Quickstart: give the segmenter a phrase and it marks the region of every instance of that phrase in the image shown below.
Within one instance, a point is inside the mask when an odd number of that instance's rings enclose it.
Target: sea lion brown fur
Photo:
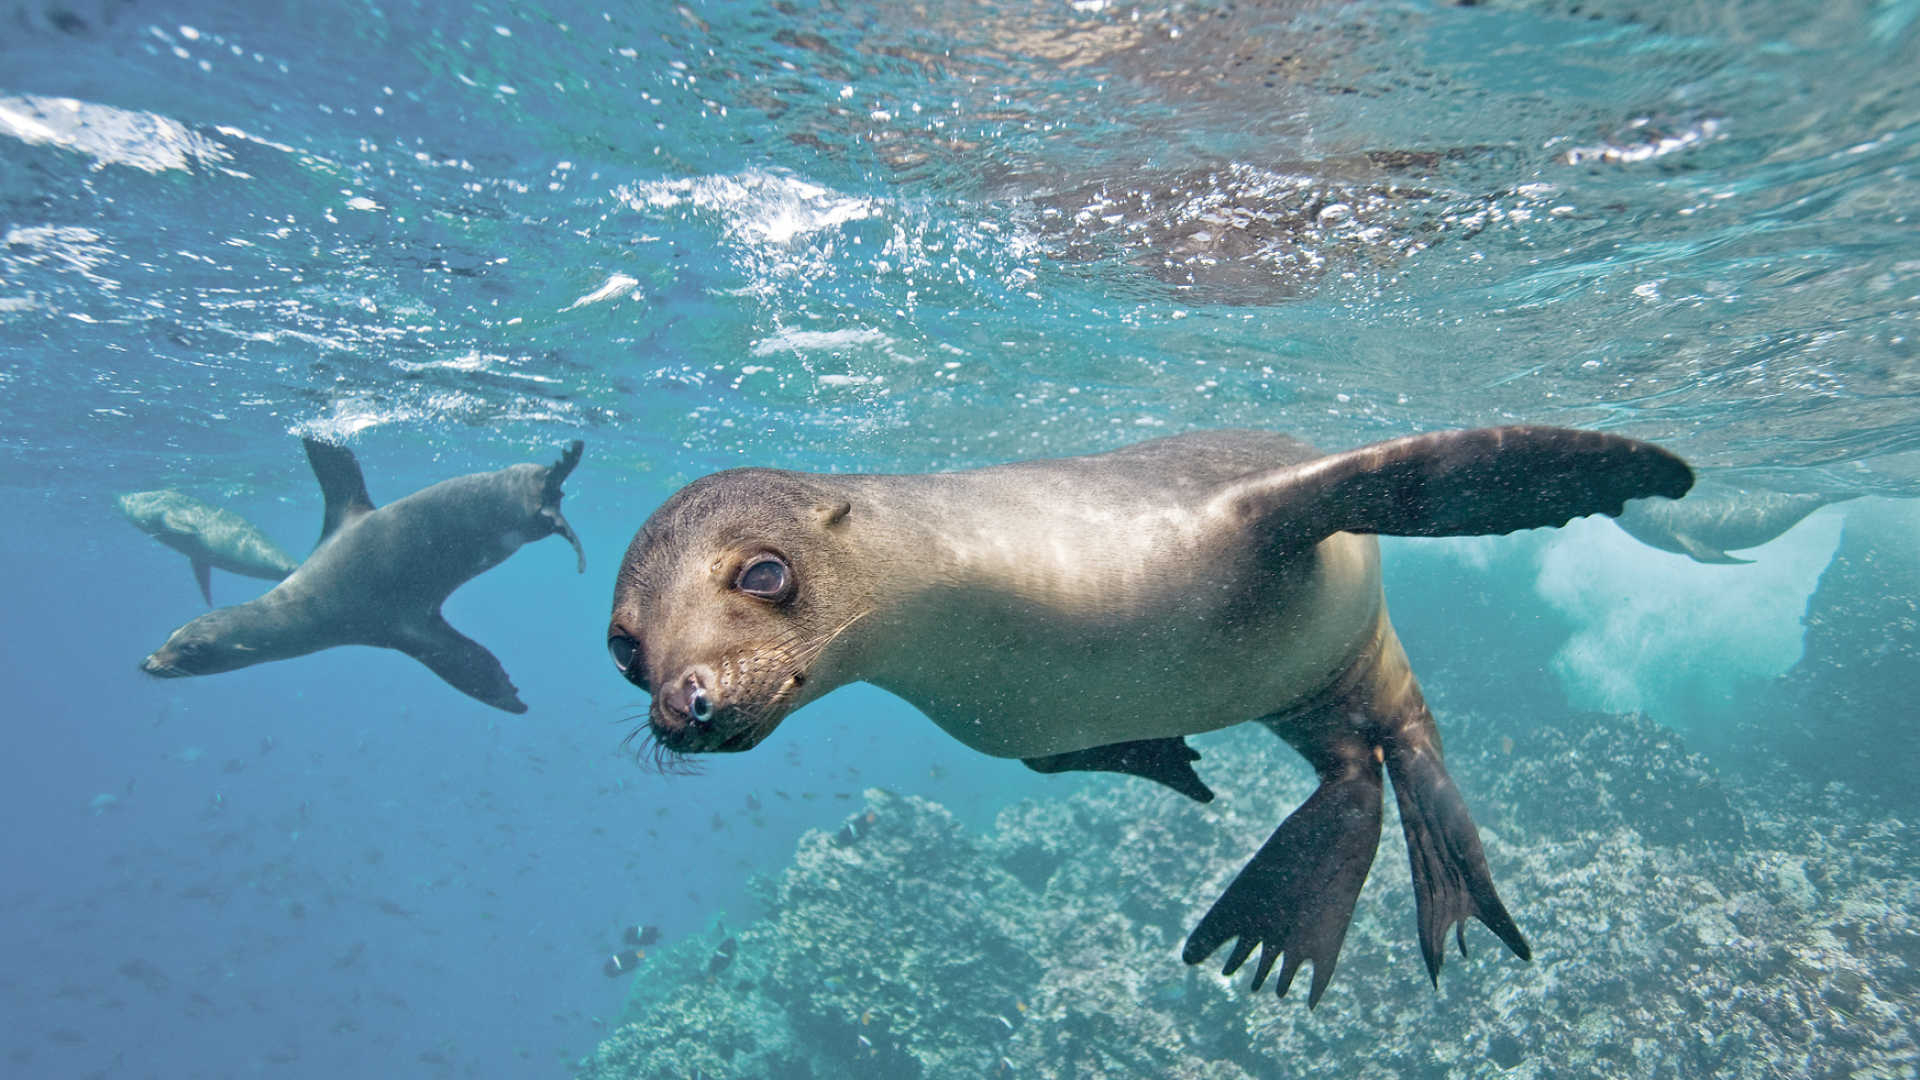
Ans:
[[[560,512],[561,485],[580,460],[583,444],[575,440],[552,466],[524,464],[444,480],[376,510],[369,499],[359,465],[349,449],[309,438],[304,445],[325,500],[322,535],[312,554],[278,586],[252,602],[211,612],[180,627],[140,665],[149,674],[166,677],[212,674],[352,643],[393,648],[416,658],[453,687],[489,705],[517,714],[527,710],[506,672],[489,650],[453,629],[440,613],[441,604],[454,589],[505,560],[523,544],[558,533],[574,546],[582,573],[586,563],[578,538]]]
[[[1496,534],[1620,510],[1626,498],[1684,494],[1693,478],[1683,461],[1652,445],[1606,434],[1544,427],[1512,427],[1412,436],[1329,456],[1277,433],[1232,431],[1175,436],[1103,454],[930,475],[820,475],[762,469],[737,469],[695,480],[653,513],[629,546],[615,585],[608,647],[622,674],[651,695],[650,736],[670,752],[742,751],[759,743],[787,714],[838,686],[862,679],[899,694],[968,746],[1050,770],[1098,768],[1144,775],[1204,800],[1183,736],[1258,719],[1301,753],[1319,773],[1320,788],[1284,821],[1190,934],[1183,957],[1195,964],[1237,937],[1223,970],[1230,975],[1260,946],[1254,989],[1284,956],[1276,988],[1284,995],[1303,960],[1313,960],[1310,1005],[1324,993],[1378,841],[1384,774],[1392,777],[1413,869],[1422,956],[1436,981],[1447,930],[1475,916],[1523,959],[1531,952],[1495,891],[1472,818],[1443,765],[1439,735],[1385,611],[1374,533],[1416,536]]]

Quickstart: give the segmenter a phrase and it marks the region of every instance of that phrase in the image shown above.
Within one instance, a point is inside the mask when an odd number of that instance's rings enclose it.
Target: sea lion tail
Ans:
[[[1285,997],[1303,960],[1314,961],[1308,1007],[1316,1006],[1331,979],[1358,895],[1370,869],[1381,828],[1383,784],[1379,763],[1369,748],[1355,742],[1337,760],[1322,764],[1320,788],[1278,827],[1190,934],[1181,955],[1188,965],[1204,961],[1229,939],[1238,938],[1221,971],[1232,976],[1259,944],[1262,953],[1249,988],[1258,992],[1278,958],[1285,956],[1276,984],[1277,995]]]
[[[1436,985],[1448,929],[1453,929],[1462,955],[1466,956],[1465,921],[1470,916],[1481,920],[1521,960],[1531,960],[1531,950],[1497,893],[1471,813],[1443,765],[1437,744],[1424,740],[1413,742],[1390,740],[1384,750],[1385,764],[1392,779],[1411,865],[1421,950],[1430,978]]]

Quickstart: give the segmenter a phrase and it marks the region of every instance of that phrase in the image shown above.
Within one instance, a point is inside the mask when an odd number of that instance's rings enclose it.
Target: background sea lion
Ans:
[[[190,559],[195,579],[207,603],[211,606],[210,571],[216,567],[238,574],[275,581],[282,580],[299,565],[254,525],[236,513],[213,506],[178,491],[167,489],[123,494],[116,501],[121,512],[139,528]]]
[[[487,649],[453,629],[439,613],[443,601],[456,587],[505,560],[521,545],[557,533],[574,545],[581,573],[586,563],[578,538],[560,513],[561,485],[580,460],[583,444],[575,440],[552,467],[526,464],[444,480],[377,510],[371,503],[357,461],[348,449],[308,438],[304,446],[325,498],[323,530],[314,552],[281,584],[253,602],[210,612],[177,629],[140,667],[162,677],[212,674],[352,643],[394,648],[416,658],[457,689],[485,703],[515,713],[527,711],[503,667]]]
[[[789,712],[844,683],[866,679],[909,700],[962,742],[993,755],[1024,758],[1040,769],[1108,768],[1148,775],[1199,799],[1206,796],[1181,737],[1259,718],[1310,761],[1321,777],[1317,793],[1285,820],[1193,931],[1182,955],[1195,964],[1237,937],[1223,971],[1230,975],[1261,945],[1254,989],[1285,956],[1276,987],[1284,995],[1303,959],[1315,961],[1309,1003],[1323,994],[1379,838],[1384,771],[1392,777],[1413,869],[1423,958],[1436,981],[1446,930],[1476,916],[1523,959],[1531,952],[1495,892],[1470,814],[1443,766],[1438,733],[1385,612],[1374,533],[1427,536],[1502,533],[1620,509],[1626,498],[1682,495],[1693,482],[1688,466],[1660,448],[1616,436],[1538,426],[1418,435],[1328,456],[1284,435],[1235,431],[1176,436],[1104,454],[933,475],[855,476],[744,469],[710,475],[678,491],[638,530],[616,578],[608,647],[622,674],[651,695],[650,735],[669,752],[742,751],[762,741]]]
[[[1796,493],[1719,488],[1709,490],[1704,487],[1679,500],[1653,499],[1632,501],[1614,520],[1621,529],[1648,546],[1688,556],[1699,562],[1711,564],[1741,564],[1753,561],[1732,556],[1727,552],[1760,546],[1780,536],[1820,507],[1858,497],[1850,494]]]

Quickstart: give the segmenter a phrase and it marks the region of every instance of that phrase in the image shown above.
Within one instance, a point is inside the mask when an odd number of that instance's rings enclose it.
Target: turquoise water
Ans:
[[[1602,521],[1502,541],[1388,542],[1388,588],[1403,635],[1448,731],[1505,731],[1479,715],[1641,712],[1753,786],[1793,773],[1876,792],[1838,743],[1903,749],[1895,716],[1841,717],[1765,704],[1775,688],[1863,687],[1865,665],[1913,652],[1912,623],[1840,624],[1815,673],[1803,618],[1848,529],[1898,598],[1920,471],[1914,318],[1920,307],[1920,3],[1062,4],[337,5],[92,3],[11,5],[0,11],[0,472],[8,499],[6,843],[4,1067],[14,1076],[551,1075],[566,1073],[619,1023],[631,983],[599,974],[625,923],[654,922],[694,949],[763,915],[748,878],[785,872],[806,829],[835,830],[875,786],[938,801],[979,830],[1004,806],[1085,786],[968,754],[900,703],[861,687],[812,705],[762,748],[683,778],[645,772],[619,746],[647,702],[609,670],[602,643],[614,570],[633,529],[679,484],[724,466],[923,471],[1112,448],[1155,435],[1227,426],[1283,429],[1333,449],[1420,431],[1526,421],[1602,428],[1663,443],[1721,482],[1867,497],[1823,510],[1738,568],[1706,567],[1641,547]],[[500,656],[532,710],[514,718],[462,698],[400,655],[353,648],[193,681],[149,681],[134,664],[202,606],[186,562],[121,521],[114,496],[170,485],[244,514],[298,555],[319,527],[300,435],[348,441],[379,504],[440,479],[588,447],[566,503],[589,557],[582,577],[559,541],[537,543],[453,596],[447,618]],[[1912,1001],[1911,954],[1856,947],[1888,964],[1887,1001]],[[1522,975],[1481,956],[1445,977],[1491,991]],[[1417,1019],[1434,999],[1404,955],[1392,999]],[[1819,1061],[1913,1070],[1908,1042]],[[1182,979],[1175,947],[1139,953],[1141,969]],[[260,583],[215,573],[215,602],[246,600]],[[1176,923],[1205,910],[1215,884],[1191,881]],[[1244,1001],[1249,1028],[1304,1004]],[[1871,801],[1909,841],[1897,787]],[[1282,813],[1230,844],[1237,862]]]

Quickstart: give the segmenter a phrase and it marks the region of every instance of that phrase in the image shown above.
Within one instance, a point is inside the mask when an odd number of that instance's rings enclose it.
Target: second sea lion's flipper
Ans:
[[[1214,795],[1191,765],[1202,756],[1186,744],[1183,738],[1173,737],[1124,742],[1053,755],[1022,759],[1032,770],[1048,774],[1071,771],[1101,771],[1121,773],[1151,780],[1202,803],[1212,801]]]
[[[1678,498],[1692,486],[1693,473],[1681,459],[1652,444],[1606,433],[1540,426],[1516,426],[1425,434],[1395,439],[1241,479],[1220,492],[1213,505],[1223,512],[1238,515],[1270,531],[1279,550],[1301,550],[1338,531],[1409,536],[1499,535],[1521,529],[1563,525],[1572,518],[1597,513],[1619,515],[1626,500],[1656,495]]]
[[[1382,779],[1378,764],[1369,754],[1349,761],[1336,775],[1324,775],[1315,793],[1279,826],[1190,934],[1182,953],[1184,962],[1197,965],[1230,939],[1238,938],[1221,971],[1232,976],[1259,945],[1262,952],[1249,989],[1258,991],[1278,958],[1285,956],[1276,984],[1277,994],[1285,996],[1303,960],[1314,962],[1308,1007],[1316,1006],[1330,981],[1360,890],[1367,876],[1377,846],[1382,814]]]
[[[353,453],[346,447],[307,437],[303,442],[309,461],[322,490],[324,503],[323,529],[318,542],[325,542],[344,522],[374,509],[366,490],[362,471]]]
[[[1437,984],[1448,929],[1453,929],[1463,956],[1465,920],[1472,916],[1487,926],[1522,960],[1531,960],[1530,948],[1496,892],[1473,819],[1443,764],[1436,746],[1417,735],[1413,743],[1391,740],[1385,748],[1385,763],[1394,788],[1411,865],[1421,949],[1431,979]]]
[[[573,440],[558,460],[550,466],[544,483],[541,513],[549,522],[553,531],[567,540],[576,551],[578,572],[584,573],[586,568],[584,549],[578,536],[562,515],[559,506],[563,494],[562,485],[581,460],[584,444],[582,440]]]
[[[523,713],[528,710],[498,659],[483,646],[455,630],[436,612],[424,624],[404,629],[392,646],[418,660],[456,689],[484,703],[512,713]]]
[[[194,558],[191,562],[193,574],[205,601],[211,607],[212,605],[210,588],[211,564],[206,559]]]
[[[1691,537],[1676,535],[1673,541],[1691,558],[1697,562],[1712,565],[1740,565],[1751,564],[1753,560],[1736,557],[1709,544]]]

